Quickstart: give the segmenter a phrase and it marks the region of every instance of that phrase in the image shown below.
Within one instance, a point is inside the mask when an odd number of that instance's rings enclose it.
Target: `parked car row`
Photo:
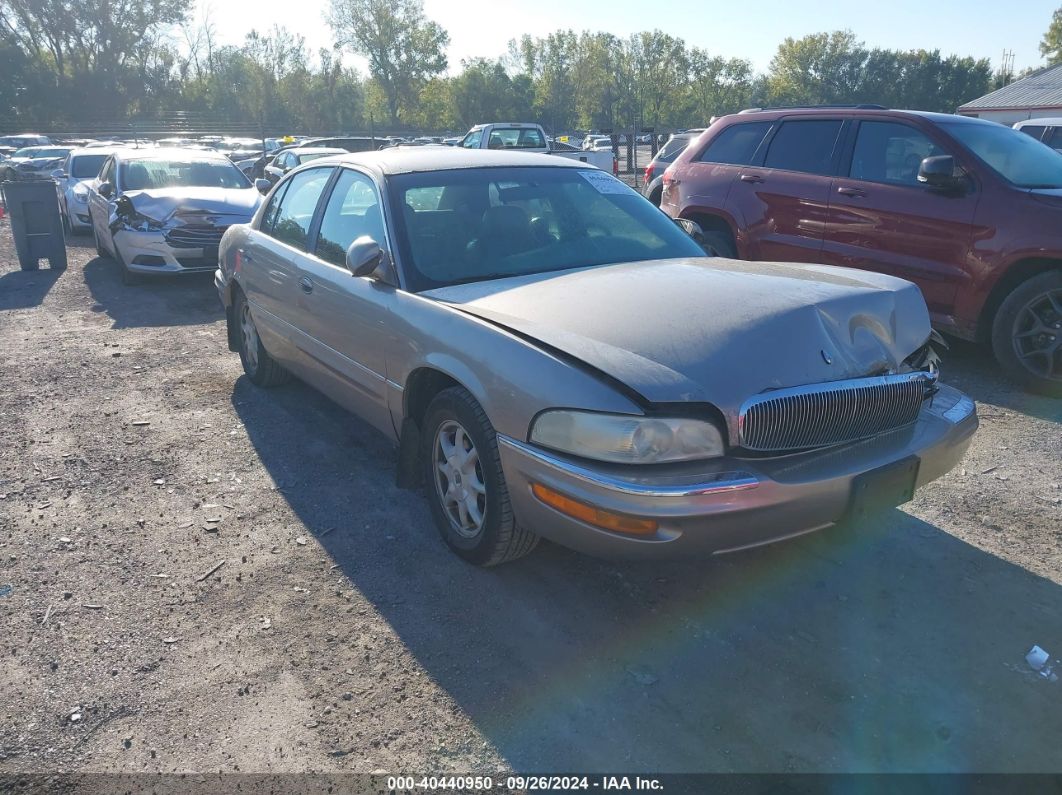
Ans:
[[[992,122],[951,115],[857,107],[749,111],[720,119],[687,146],[662,175],[661,208],[671,217],[699,223],[706,247],[720,256],[762,261],[815,263],[882,272],[908,279],[920,287],[936,327],[958,337],[989,343],[1005,372],[1032,390],[1062,395],[1062,155],[1029,135]],[[824,312],[823,323],[836,322]]]

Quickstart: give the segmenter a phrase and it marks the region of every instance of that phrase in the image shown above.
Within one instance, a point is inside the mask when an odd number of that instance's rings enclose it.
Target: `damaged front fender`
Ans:
[[[109,218],[109,227],[112,233],[124,230],[131,231],[163,231],[167,228],[165,223],[149,217],[137,211],[130,196],[122,195],[115,202]]]

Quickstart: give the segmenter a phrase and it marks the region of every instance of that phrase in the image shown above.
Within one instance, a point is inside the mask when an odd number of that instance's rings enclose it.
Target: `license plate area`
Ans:
[[[916,455],[904,459],[859,475],[853,481],[849,513],[851,518],[856,519],[864,518],[908,502],[913,498],[920,464],[920,460]]]

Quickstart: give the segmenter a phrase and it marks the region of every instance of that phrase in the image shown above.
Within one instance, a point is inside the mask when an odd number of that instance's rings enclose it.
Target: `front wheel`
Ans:
[[[442,391],[430,402],[423,424],[421,457],[428,497],[436,526],[450,549],[468,562],[482,566],[491,566],[519,558],[534,549],[540,538],[516,523],[498,452],[496,433],[481,406],[464,388],[454,387]]]
[[[1050,271],[1031,278],[1019,285],[1004,299],[994,318],[991,338],[994,353],[1002,368],[1009,376],[1031,391],[1054,396],[1062,396],[1062,271]]]

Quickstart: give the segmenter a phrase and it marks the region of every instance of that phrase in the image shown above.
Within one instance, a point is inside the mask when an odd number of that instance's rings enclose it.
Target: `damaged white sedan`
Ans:
[[[90,185],[88,207],[98,255],[115,259],[125,284],[135,282],[140,275],[214,271],[217,266],[219,241],[230,226],[249,222],[263,198],[239,169],[221,153],[180,149],[128,150],[115,151],[104,163],[98,176]]]

